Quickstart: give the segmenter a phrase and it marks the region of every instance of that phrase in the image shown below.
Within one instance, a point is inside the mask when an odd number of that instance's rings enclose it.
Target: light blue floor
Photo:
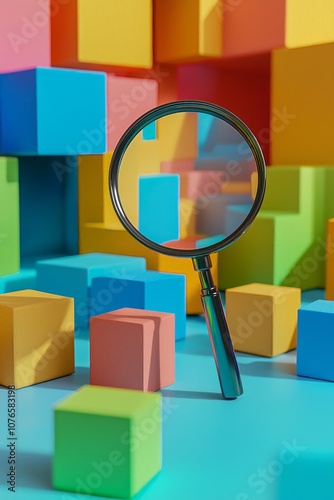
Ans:
[[[205,324],[202,316],[188,319],[187,339],[177,343],[176,372],[176,383],[162,391],[164,412],[163,433],[163,469],[149,485],[136,496],[137,500],[334,500],[334,387],[332,383],[295,377],[295,351],[270,360],[238,353],[245,394],[236,401],[221,401],[219,386]],[[17,391],[17,449],[18,465],[16,494],[7,491],[6,476],[7,470],[6,429],[7,389],[0,388],[0,499],[30,500],[73,500],[87,497],[74,494],[53,491],[51,487],[51,465],[53,449],[53,404],[82,385],[89,383],[89,352],[87,339],[79,338],[76,342],[76,371],[74,375]],[[321,293],[311,292],[304,296],[304,302],[322,298]]]

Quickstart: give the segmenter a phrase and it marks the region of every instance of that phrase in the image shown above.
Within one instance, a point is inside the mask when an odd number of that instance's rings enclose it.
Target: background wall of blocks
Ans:
[[[181,3],[145,0],[118,3],[110,0],[100,0],[96,8],[83,0],[14,0],[10,7],[2,0],[1,43],[0,75],[1,97],[0,115],[1,203],[10,208],[10,218],[0,215],[0,290],[9,291],[34,285],[34,263],[38,258],[95,251],[147,257],[149,269],[173,271],[174,259],[165,264],[125,235],[111,207],[107,185],[107,173],[112,152],[120,136],[133,120],[156,105],[178,99],[203,99],[222,105],[242,118],[260,141],[268,164],[268,189],[261,215],[246,236],[219,256],[219,286],[223,289],[256,281],[272,284],[296,285],[304,289],[325,286],[325,264],[317,255],[317,245],[326,245],[326,220],[334,215],[331,200],[333,155],[331,145],[331,135],[334,106],[332,88],[334,75],[330,63],[334,47],[333,6],[330,0],[324,1],[315,11],[311,1],[305,2],[302,13],[294,0],[278,0],[269,8],[264,1],[199,0]],[[160,161],[168,161],[173,143],[165,144],[157,159],[157,137],[152,140],[137,140],[136,152],[143,163],[150,161],[152,173],[166,169]],[[201,308],[188,300],[188,313],[199,313]],[[242,274],[238,269],[239,254],[247,255]],[[185,159],[191,160],[191,143],[184,153]],[[295,244],[290,244],[290,234],[294,234]],[[18,164],[15,184],[14,161]],[[309,195],[313,201],[302,204]],[[16,185],[20,198],[14,194]],[[277,195],[283,189],[285,196]]]

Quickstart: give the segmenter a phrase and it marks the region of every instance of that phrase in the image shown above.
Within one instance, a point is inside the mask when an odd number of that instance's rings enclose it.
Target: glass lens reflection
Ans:
[[[239,132],[226,122],[211,115],[203,113],[179,112],[164,117],[151,124],[137,134],[125,151],[119,170],[118,187],[121,201],[127,217],[135,228],[151,241],[171,248],[191,250],[208,246],[221,241],[232,233],[241,225],[251,209],[257,190],[257,171],[255,159],[248,145]]]

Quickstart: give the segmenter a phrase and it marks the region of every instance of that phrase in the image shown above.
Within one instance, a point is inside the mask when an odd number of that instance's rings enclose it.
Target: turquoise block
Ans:
[[[20,201],[20,246],[21,258],[37,255],[47,258],[57,254],[76,254],[78,250],[78,182],[77,157],[21,157],[19,161]]]
[[[155,140],[157,139],[157,129],[156,122],[152,122],[142,130],[142,138],[144,141]]]
[[[99,253],[91,253],[37,261],[36,266],[37,273],[36,286],[37,290],[66,296],[73,297],[75,302],[75,324],[76,328],[87,328],[90,315],[90,299],[91,287],[93,278],[100,277],[113,277],[117,278],[122,282],[124,276],[130,271],[144,271],[146,268],[146,262],[144,258],[115,255]]]
[[[12,155],[74,155],[104,153],[106,148],[106,73],[99,72],[52,68],[35,68],[33,69],[4,74],[0,75],[1,95],[0,119],[2,123],[0,144],[3,152]]]
[[[334,301],[321,300],[317,300],[310,304],[300,308],[298,312],[298,329],[297,352],[297,374],[301,376],[326,380],[334,382]]]
[[[139,181],[139,231],[145,236],[156,243],[163,243],[180,239],[179,207],[180,205],[179,199],[180,187],[179,175],[175,174],[159,174],[157,175],[140,176]]]
[[[93,279],[91,291],[91,316],[96,315],[126,307],[155,311],[171,313],[175,313],[175,325],[176,331],[175,336],[176,340],[184,339],[186,332],[186,309],[185,276],[176,274],[162,273],[155,271],[146,271],[142,272],[128,273],[121,278],[99,278]]]

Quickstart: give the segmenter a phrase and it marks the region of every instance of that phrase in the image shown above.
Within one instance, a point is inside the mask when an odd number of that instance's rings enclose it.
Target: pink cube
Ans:
[[[40,66],[50,66],[50,17],[57,14],[59,7],[58,3],[51,0],[12,0],[9,2],[6,0],[0,0],[0,9],[1,13],[0,20],[0,72],[10,72]]]
[[[167,161],[162,161],[161,164],[161,172],[164,173],[179,173],[192,171],[194,170],[195,160],[194,158],[190,159],[178,159]]]
[[[151,79],[143,79],[137,78],[121,77],[109,74],[107,78],[107,115],[108,121],[107,125],[108,137],[108,150],[112,151],[115,147],[118,141],[127,128],[138,118],[146,112],[157,106],[158,100],[158,85],[156,81]]]
[[[92,385],[96,385],[134,389],[145,391],[156,391],[173,383],[175,378],[175,321],[174,314],[128,308],[124,308],[93,317],[90,321],[90,381]]]

